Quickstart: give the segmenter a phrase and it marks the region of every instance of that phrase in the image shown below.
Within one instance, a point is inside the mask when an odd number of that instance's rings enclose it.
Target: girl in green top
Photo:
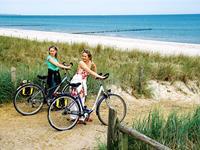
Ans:
[[[57,47],[53,46],[50,46],[49,49],[49,56],[48,54],[47,58],[48,74],[47,83],[49,87],[49,88],[54,87],[60,83],[61,81],[60,73],[59,72],[59,68],[68,69],[72,68],[70,67],[72,66],[65,66],[58,62],[57,55],[58,50]]]

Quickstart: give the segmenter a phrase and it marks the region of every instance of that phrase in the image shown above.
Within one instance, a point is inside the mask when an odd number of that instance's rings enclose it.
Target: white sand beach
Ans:
[[[178,55],[180,54],[190,56],[200,56],[200,44],[192,44],[184,43],[168,42],[160,41],[146,40],[127,38],[116,37],[102,36],[90,35],[76,34],[72,34],[56,32],[36,31],[32,30],[12,29],[4,28],[0,28],[0,35],[3,36],[19,37],[20,38],[33,40],[44,41],[62,42],[75,43],[86,43],[91,46],[95,46],[99,44],[103,45],[101,46],[106,46],[115,48],[121,50],[132,50],[136,49],[141,51],[148,52],[159,53],[163,55]]]

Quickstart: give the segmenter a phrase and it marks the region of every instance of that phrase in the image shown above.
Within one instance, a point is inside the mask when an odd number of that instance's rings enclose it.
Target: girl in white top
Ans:
[[[87,83],[86,85],[88,75],[93,75],[95,77],[102,79],[106,78],[102,76],[101,76],[96,73],[96,66],[92,60],[92,56],[89,50],[85,49],[82,53],[82,59],[79,63],[78,65],[77,72],[73,77],[71,81],[71,83],[81,83],[81,85],[77,88],[79,95],[80,93],[81,101],[84,108],[85,105],[85,99],[87,95]],[[81,121],[80,123],[86,119],[83,117],[82,117],[78,120]],[[75,119],[75,116],[73,115],[71,115],[71,119]],[[74,107],[71,109],[76,110],[76,108]],[[88,121],[92,120],[88,118]],[[71,94],[73,94],[72,92]],[[73,93],[73,90],[72,91]],[[75,94],[76,96],[76,93]]]
[[[95,63],[92,60],[92,56],[89,50],[85,49],[82,53],[82,58],[81,56],[82,60],[81,60],[78,65],[77,72],[73,77],[71,81],[71,83],[80,83],[82,84],[78,87],[78,91],[82,100],[82,103],[84,107],[85,99],[86,95],[87,97],[87,83],[86,85],[88,75],[90,74],[101,79],[104,79],[104,77],[97,74],[96,71],[97,70],[96,67]]]

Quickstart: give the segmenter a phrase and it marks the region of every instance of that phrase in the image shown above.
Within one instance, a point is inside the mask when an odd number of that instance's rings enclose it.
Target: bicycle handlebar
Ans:
[[[109,77],[109,73],[107,73],[103,75],[105,78],[103,80],[107,79]]]
[[[73,66],[73,64],[74,63],[70,62],[70,65]]]
[[[61,63],[65,66],[70,66],[70,64],[72,68],[73,64],[71,61],[68,65],[66,62]],[[71,69],[64,69],[66,71]]]
[[[103,80],[107,79],[109,77],[109,73],[107,73],[103,75],[103,73],[99,73],[99,75],[105,77],[104,79],[97,78],[95,79]]]
[[[66,62],[61,63],[65,66],[69,66],[69,65],[73,66],[73,63],[71,61],[68,65]]]

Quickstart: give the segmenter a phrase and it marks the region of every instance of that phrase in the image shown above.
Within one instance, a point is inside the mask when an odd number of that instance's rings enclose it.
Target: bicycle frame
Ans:
[[[50,97],[49,92],[49,91],[55,88],[55,91],[54,89],[52,94],[54,94],[52,95],[56,94],[64,82],[67,81],[67,83],[64,87],[61,92],[63,92],[63,91],[67,85],[68,87],[70,82],[68,79],[68,76],[66,74],[65,72],[65,74],[66,76],[64,77],[59,85],[52,87],[48,89],[46,89],[46,82],[45,82],[41,80],[42,83],[41,86],[37,85],[43,90],[46,101],[48,98],[49,95]],[[36,93],[36,94],[31,97],[33,98],[37,96],[37,95],[41,93],[42,92],[40,92]]]
[[[96,107],[100,99],[100,95],[101,97],[102,93],[106,93],[105,92],[104,88],[102,84],[100,84],[100,86],[96,99],[94,104],[92,108],[92,110],[93,112]]]
[[[46,82],[43,82],[43,84],[41,84],[44,92],[47,97],[49,92],[49,91],[53,89],[54,89],[52,94],[55,94],[57,91],[58,93],[58,91],[64,82],[67,81],[67,83],[65,87],[64,85],[64,87],[61,92],[63,92],[63,90],[67,85],[68,87],[69,86],[70,80],[68,80],[68,76],[66,74],[65,72],[65,76],[66,75],[62,80],[61,83],[60,83],[57,85],[53,87],[47,89],[46,86]]]
[[[66,75],[62,80],[60,84],[51,88],[50,88],[46,91],[50,91],[52,89],[56,88],[53,93],[56,93],[60,88],[62,84],[66,81],[67,81],[67,84],[71,83],[67,80],[68,78]],[[62,90],[62,92],[63,92],[63,91]]]
[[[90,113],[91,113],[96,109],[97,105],[98,104],[101,97],[103,96],[102,93],[105,93],[105,90],[102,83],[100,83],[100,87],[98,93],[96,97],[95,103],[93,105]],[[81,108],[81,111],[85,110],[84,109],[84,107],[81,101],[81,98],[79,94],[78,95],[78,102]]]

